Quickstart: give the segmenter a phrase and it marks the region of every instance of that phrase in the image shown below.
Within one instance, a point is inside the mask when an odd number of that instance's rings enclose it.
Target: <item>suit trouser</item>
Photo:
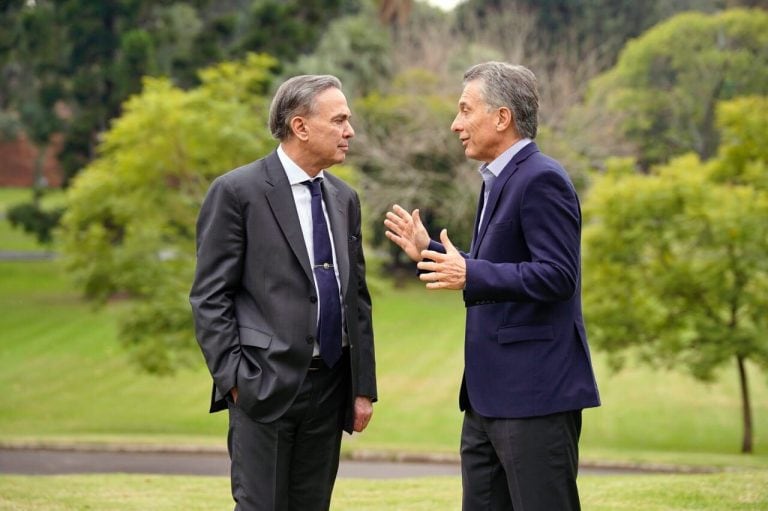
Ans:
[[[233,498],[236,502],[235,511],[324,511],[329,510],[331,495],[338,469],[343,420],[348,388],[349,361],[346,355],[331,369],[323,368],[309,372],[295,401],[282,417],[272,423],[259,423],[248,416],[236,405],[229,403],[229,424],[228,447],[231,460],[231,478]]]
[[[483,417],[468,409],[465,413],[461,439],[461,454],[463,497],[463,511],[572,511],[580,509],[576,480],[578,467],[578,443],[581,427],[581,410],[523,419],[492,419]]]

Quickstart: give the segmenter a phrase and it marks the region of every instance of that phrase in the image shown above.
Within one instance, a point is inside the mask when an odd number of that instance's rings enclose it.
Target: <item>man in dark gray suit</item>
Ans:
[[[226,173],[213,182],[202,205],[197,226],[197,270],[190,297],[195,319],[196,334],[213,379],[212,412],[228,408],[232,491],[237,510],[328,510],[338,466],[342,430],[362,432],[372,415],[372,404],[377,397],[370,297],[366,286],[359,199],[355,191],[325,169],[344,160],[354,131],[350,123],[351,114],[338,78],[309,75],[291,78],[278,88],[270,109],[270,130],[281,145],[266,157]]]

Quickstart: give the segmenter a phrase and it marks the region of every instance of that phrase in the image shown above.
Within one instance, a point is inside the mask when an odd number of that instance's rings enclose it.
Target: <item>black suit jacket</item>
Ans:
[[[276,152],[222,175],[212,183],[201,208],[197,225],[197,267],[190,298],[195,320],[196,335],[213,378],[212,412],[226,408],[225,396],[234,386],[238,387],[238,405],[256,421],[269,422],[279,418],[293,402],[306,375],[315,342],[318,304],[310,261],[303,237],[290,185]],[[339,272],[346,329],[350,345],[351,391],[345,429],[351,432],[353,396],[367,396],[376,401],[377,396],[370,296],[366,285],[359,197],[349,186],[326,171],[323,186],[324,199],[331,227]]]

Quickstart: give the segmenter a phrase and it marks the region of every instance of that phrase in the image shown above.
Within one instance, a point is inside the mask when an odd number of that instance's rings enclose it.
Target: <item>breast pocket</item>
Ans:
[[[491,233],[491,232],[495,233],[516,230],[518,227],[518,222],[513,220],[511,221],[503,221],[495,223],[490,224],[487,229],[487,232]]]
[[[518,325],[514,326],[509,326],[501,327],[498,332],[498,343],[505,344],[528,341],[552,341],[554,337],[553,329],[551,325]]]

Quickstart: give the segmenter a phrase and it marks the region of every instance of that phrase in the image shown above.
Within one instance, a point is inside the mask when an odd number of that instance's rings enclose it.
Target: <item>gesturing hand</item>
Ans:
[[[430,239],[426,229],[420,219],[419,210],[415,208],[411,214],[400,206],[396,204],[392,206],[392,211],[386,213],[384,224],[387,229],[385,235],[405,252],[408,257],[417,262],[421,260],[421,252],[429,246]]]
[[[448,238],[447,229],[442,229],[440,236],[441,242],[446,250],[445,254],[429,250],[423,250],[420,255],[424,260],[418,263],[417,268],[428,273],[421,273],[419,279],[425,282],[428,289],[447,289],[460,290],[464,288],[466,281],[466,261]]]

